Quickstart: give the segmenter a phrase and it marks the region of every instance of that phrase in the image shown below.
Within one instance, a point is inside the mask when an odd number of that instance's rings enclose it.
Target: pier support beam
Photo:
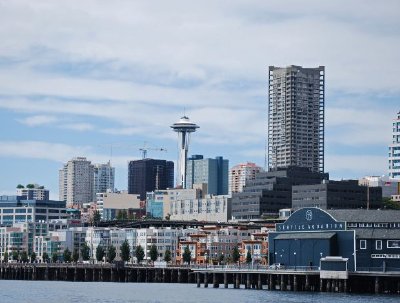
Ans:
[[[218,275],[217,273],[213,273],[213,288],[219,288]]]
[[[208,288],[208,274],[206,271],[204,274],[204,288]]]
[[[235,276],[235,281],[234,285],[235,283],[235,288],[239,289],[240,287],[240,273],[236,273]]]
[[[251,274],[247,273],[246,276],[246,282],[245,287],[246,289],[250,289],[251,287]]]
[[[201,282],[200,273],[198,272],[196,273],[197,287],[199,288],[201,286]]]
[[[282,291],[286,290],[285,286],[284,275],[280,275],[280,290]]]
[[[228,288],[228,273],[225,272],[224,275],[224,288]]]
[[[258,274],[257,289],[262,290],[262,279],[261,274]]]
[[[375,277],[375,294],[379,294],[380,292],[381,287],[380,283],[380,279],[379,277]]]
[[[291,290],[295,291],[298,291],[298,286],[297,277],[295,274],[293,277],[293,289]]]

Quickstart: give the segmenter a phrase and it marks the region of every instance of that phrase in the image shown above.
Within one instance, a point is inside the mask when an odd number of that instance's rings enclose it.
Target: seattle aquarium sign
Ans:
[[[336,221],[332,216],[323,210],[316,208],[304,208],[298,210],[291,215],[284,223],[280,223],[276,224],[276,231],[319,231],[346,230],[346,226],[345,222]]]

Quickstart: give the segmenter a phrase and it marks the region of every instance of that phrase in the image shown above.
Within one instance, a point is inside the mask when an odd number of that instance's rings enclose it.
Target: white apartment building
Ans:
[[[397,115],[397,118],[393,121],[392,128],[392,143],[389,147],[389,177],[393,178],[400,179],[400,111]]]
[[[144,261],[150,261],[150,249],[153,244],[156,245],[159,254],[158,261],[162,261],[164,259],[165,253],[168,249],[171,253],[171,258],[174,259],[176,258],[176,250],[179,237],[183,235],[181,229],[172,229],[169,227],[164,228],[160,228],[150,227],[151,228],[133,229],[129,229],[126,231],[127,239],[130,245],[131,249],[131,253],[135,260],[135,250],[138,245],[142,246],[145,253]]]
[[[235,193],[238,192],[242,192],[243,188],[245,185],[247,180],[251,180],[255,179],[256,174],[262,171],[263,171],[263,169],[255,164],[256,163],[249,162],[245,163],[239,164],[231,168],[229,172],[229,194]]]
[[[94,191],[93,189],[94,198],[92,199],[96,200],[96,194],[99,193],[113,192],[115,187],[114,182],[115,184],[115,168],[111,166],[110,161],[108,163],[104,164],[94,164],[93,173],[94,171],[94,185],[93,183]]]
[[[31,188],[26,188],[28,187],[22,188],[17,188],[17,196],[21,196],[25,198],[27,200],[49,200],[49,190],[44,188],[43,186],[40,186],[37,184],[32,185],[35,187]]]

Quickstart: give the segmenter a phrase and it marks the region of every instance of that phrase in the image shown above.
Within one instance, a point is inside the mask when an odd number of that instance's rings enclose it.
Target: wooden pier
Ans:
[[[199,287],[225,288],[266,290],[273,291],[294,291],[360,293],[383,293],[400,294],[400,272],[349,272],[345,278],[322,278],[321,272],[317,270],[281,270],[259,269],[215,268],[202,268],[174,267],[158,268],[147,266],[104,264],[79,264],[37,263],[33,264],[27,263],[1,263],[0,268],[0,280],[62,281],[81,282],[110,282],[133,283],[186,283],[195,284]]]

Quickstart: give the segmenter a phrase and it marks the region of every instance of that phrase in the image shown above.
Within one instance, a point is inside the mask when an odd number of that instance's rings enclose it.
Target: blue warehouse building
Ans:
[[[269,232],[269,263],[283,265],[288,268],[316,269],[320,267],[320,262],[329,259],[336,260],[345,260],[347,271],[391,271],[400,269],[400,211],[358,209],[354,210],[333,210],[327,211],[317,208],[302,208],[293,213],[285,222],[276,224],[276,232]],[[340,266],[339,262],[331,262]]]

